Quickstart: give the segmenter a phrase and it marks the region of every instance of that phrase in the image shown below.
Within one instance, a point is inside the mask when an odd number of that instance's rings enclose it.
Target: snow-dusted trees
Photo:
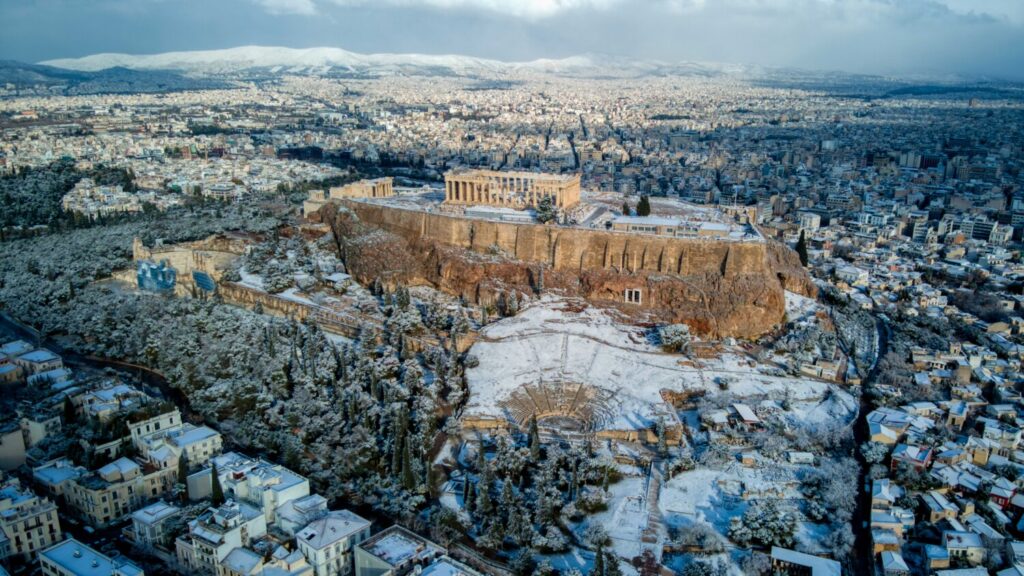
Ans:
[[[865,442],[860,446],[860,450],[866,461],[870,464],[877,464],[881,463],[887,458],[890,449],[888,445],[876,442]]]
[[[793,511],[780,506],[773,500],[762,500],[754,503],[745,511],[740,522],[734,522],[729,531],[729,538],[741,546],[756,545],[765,547],[778,546],[789,548],[793,546],[796,527],[796,520]]]
[[[819,465],[804,481],[804,492],[807,499],[807,515],[817,521],[827,520],[830,522],[830,532],[822,542],[832,553],[835,558],[844,559],[851,553],[854,542],[854,537],[850,526],[856,505],[856,490],[852,490],[850,486],[856,486],[859,467],[854,458],[822,458]]]
[[[686,350],[692,339],[689,327],[685,324],[672,324],[659,327],[658,332],[662,346],[666,351],[673,352],[681,352]]]

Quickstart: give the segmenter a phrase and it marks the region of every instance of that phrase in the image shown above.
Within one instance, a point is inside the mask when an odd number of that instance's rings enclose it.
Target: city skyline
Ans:
[[[0,2],[0,53],[6,59],[33,62],[110,52],[140,54],[227,48],[244,45],[301,47],[331,46],[362,53],[455,54],[506,61],[524,61],[589,54],[606,54],[641,60],[710,62],[915,77],[949,76],[1024,80],[1019,64],[1024,58],[1024,5],[1006,0],[915,0],[907,2],[860,0],[839,3],[827,0],[723,0],[658,0],[632,4],[617,0],[577,0],[510,2],[491,0],[391,0],[375,3],[352,0],[229,0],[217,3],[107,0],[85,4],[63,0],[39,0],[24,3]]]

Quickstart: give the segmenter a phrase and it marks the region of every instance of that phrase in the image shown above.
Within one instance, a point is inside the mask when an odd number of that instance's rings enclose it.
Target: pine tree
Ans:
[[[214,462],[211,467],[211,504],[215,507],[219,506],[224,503],[225,498],[217,470],[216,463]]]
[[[628,202],[624,202],[622,208],[622,214],[625,216],[630,216],[632,212]]]
[[[549,195],[545,195],[538,203],[536,210],[536,219],[542,223],[546,223],[556,219],[558,214],[558,208],[554,205],[552,197]]]
[[[806,240],[805,235],[805,231],[801,230],[795,249],[800,259],[801,264],[806,267],[808,264],[808,257]]]
[[[642,195],[637,205],[636,212],[638,216],[645,217],[651,215],[651,208],[648,196],[646,195]]]
[[[604,553],[603,546],[599,545],[596,552],[594,566],[591,572],[591,576],[604,576],[605,571],[604,564]]]

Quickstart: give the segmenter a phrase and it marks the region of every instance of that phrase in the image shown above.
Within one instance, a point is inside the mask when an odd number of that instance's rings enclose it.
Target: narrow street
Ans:
[[[856,539],[853,557],[853,574],[869,574],[873,572],[873,560],[870,524],[871,492],[870,465],[865,459],[859,448],[870,437],[866,416],[876,407],[865,391],[875,381],[878,375],[879,360],[887,354],[890,330],[886,322],[876,318],[879,340],[877,357],[870,372],[862,380],[859,412],[854,428],[855,456],[860,465],[859,482],[860,487],[852,528]]]

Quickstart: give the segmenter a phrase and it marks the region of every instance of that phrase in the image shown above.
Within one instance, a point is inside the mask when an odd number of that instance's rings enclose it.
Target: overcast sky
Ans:
[[[952,74],[983,75],[1024,80],[1024,0],[0,0],[0,58],[34,62],[52,58],[81,56],[101,52],[153,53],[177,50],[212,49],[252,44],[297,47],[332,46],[359,52],[453,53],[513,61],[596,53],[669,61],[687,60],[892,74]]]

